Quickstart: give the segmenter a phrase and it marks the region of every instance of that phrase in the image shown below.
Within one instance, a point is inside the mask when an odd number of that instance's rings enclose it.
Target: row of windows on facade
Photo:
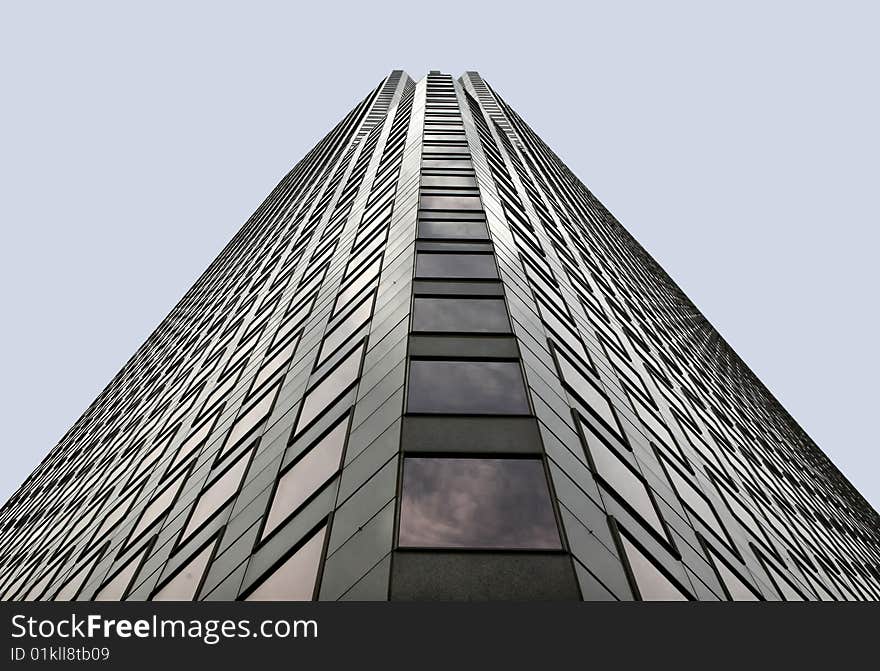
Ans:
[[[287,468],[279,477],[260,538],[264,540],[332,477],[339,467],[347,422],[340,421],[325,437]],[[380,167],[354,245],[343,284],[347,283],[349,275],[354,275],[356,280],[363,275],[374,276],[362,270],[369,263],[360,259],[378,254],[380,260],[383,237],[379,232],[386,233],[391,207],[384,207],[393,200],[393,190],[383,188],[392,178],[387,178]],[[356,382],[363,351],[363,343],[347,355],[333,370],[310,389],[305,395],[293,435],[297,435],[302,427],[308,427],[339,394],[340,390],[347,388]],[[374,293],[368,293],[365,298],[355,300],[356,305],[345,313],[327,332],[319,349],[316,370],[333,353],[341,348],[369,321],[373,307]],[[362,295],[366,282],[360,280],[343,289],[337,298],[334,314],[346,305],[348,297]],[[266,586],[257,589],[256,597],[263,593],[274,581],[266,580]],[[313,540],[308,547],[320,549],[320,541]],[[284,571],[294,564],[292,559],[284,565]]]
[[[245,411],[230,433],[227,443],[232,445],[239,438],[248,431],[265,416],[265,407],[270,406],[274,396],[270,394],[265,394],[263,402],[253,405],[250,411]],[[274,373],[281,369],[289,360],[296,343],[292,338],[281,351],[272,357],[271,365],[264,366],[257,378],[252,389],[256,389]],[[216,400],[222,398],[224,394],[237,380],[237,376],[224,371],[221,377],[221,382],[210,395],[200,416],[204,416],[207,408],[216,405]],[[205,434],[209,432],[213,422],[205,421],[201,432],[197,431],[191,439],[187,441],[178,453],[178,457],[172,467],[183,461],[188,454],[188,448],[192,449],[199,447]],[[148,507],[148,512],[161,507],[160,503],[168,499],[174,488],[169,486],[163,496]],[[243,370],[244,361],[239,367],[235,356],[227,368],[234,368],[233,373]],[[250,337],[249,332],[256,329],[250,328],[248,333],[241,340],[255,344],[256,337]],[[235,330],[227,328],[222,336],[231,338]],[[98,536],[114,524],[110,523],[103,526],[99,531]],[[216,361],[222,352],[218,352],[218,356],[211,360]],[[110,514],[110,520],[115,519],[116,515]],[[183,410],[178,410],[175,414],[180,415]],[[145,472],[147,468],[141,468],[139,472]],[[152,516],[148,514],[143,517],[148,519]],[[188,410],[188,405],[181,404]],[[276,335],[275,341],[280,340]],[[146,461],[152,462],[155,460],[151,459]],[[199,515],[194,515],[195,520]],[[187,396],[195,396],[197,393]],[[249,403],[247,398],[245,404]],[[141,527],[143,523],[137,525]],[[157,452],[154,448],[153,453]]]
[[[683,413],[677,413],[677,416],[682,416]],[[618,368],[620,368],[619,366]]]
[[[316,478],[315,482],[322,483],[338,468],[341,443],[340,436],[344,437],[345,424],[340,422],[331,434],[333,447],[319,445],[309,450],[305,457],[296,461],[279,479],[263,532],[263,539],[270,534],[281,518],[279,511],[296,509],[312,492],[306,484],[310,477]],[[322,411],[324,402],[339,393],[338,384],[348,385],[359,368],[363,349],[363,344],[347,356],[334,370],[309,391],[303,401],[294,435],[303,426],[307,426]],[[243,473],[240,468],[230,468],[205,489],[180,539],[188,538],[209,515],[201,511],[219,510],[234,493]],[[373,295],[369,294],[342,318],[325,337],[319,351],[317,367],[326,359],[326,355],[343,346],[345,341],[368,319],[371,312]],[[266,416],[273,402],[277,389],[263,395],[262,402],[251,406],[252,410],[244,412],[230,433],[226,443],[233,446],[253,431]],[[387,219],[371,215],[369,200],[361,227],[371,232],[378,227],[373,222],[387,225]],[[361,276],[362,270],[357,254],[360,238],[359,233],[346,275]],[[174,488],[170,487],[147,508],[148,513],[153,509],[164,510]],[[381,193],[386,181],[380,167],[373,190]],[[201,444],[203,436],[197,431],[187,443]],[[151,515],[145,515],[138,528],[149,527]],[[337,307],[345,305],[345,288],[336,301]],[[204,550],[194,561],[199,565],[208,555]],[[374,243],[364,256],[368,256],[382,245]],[[361,294],[359,285],[357,289],[347,289],[352,294]],[[239,457],[236,464],[246,464],[245,457]],[[392,193],[382,202],[389,202],[394,198]],[[209,432],[210,423],[205,422],[205,433]],[[214,494],[215,490],[226,495],[221,497]]]
[[[683,479],[682,484],[682,489],[689,487],[693,492],[691,499],[699,503],[692,503],[692,507],[704,510],[703,517],[708,520],[717,530],[721,531],[720,522],[714,512],[707,514],[707,511],[711,511],[711,506],[702,494],[696,491],[693,486],[688,484]],[[560,322],[556,320],[556,328],[550,330],[557,332],[566,332],[571,333],[570,325],[559,329]],[[646,496],[647,489],[644,484],[639,483],[642,491],[642,499]],[[646,515],[650,519],[652,515],[659,525],[659,520],[652,508],[652,513]],[[545,315],[545,326],[548,322],[553,323],[554,317],[547,318]],[[649,394],[644,397],[656,407]],[[557,304],[562,306],[564,311],[565,305],[560,300]],[[585,352],[580,347],[580,353],[586,358]],[[578,342],[569,338],[567,343]],[[603,401],[604,405],[608,406],[607,401]],[[636,491],[633,496],[638,496]],[[635,375],[634,370],[631,374]],[[610,413],[610,405],[608,410]],[[726,532],[722,535],[726,536]]]
[[[224,261],[228,259],[231,253],[242,248],[243,236],[238,235],[227,248],[218,260],[212,265],[212,269],[203,277],[199,284],[190,291],[187,296],[178,307],[172,315],[179,313],[188,300],[191,301],[193,297],[199,295],[201,291],[198,287],[205,285],[210,280],[217,276],[217,271],[221,270],[220,266],[222,265],[225,267]],[[351,114],[340,125],[340,126],[329,134],[327,138],[319,144],[319,146],[316,150],[327,144],[333,140],[338,140],[342,134],[340,133],[340,129],[356,115],[357,109]],[[105,401],[109,391],[115,391],[119,386],[119,382],[122,378],[123,374],[137,364],[135,361],[127,366],[124,370],[114,381],[102,395],[98,400]],[[137,379],[141,381],[148,380],[148,385],[153,385],[157,382],[153,377],[141,375],[142,376],[129,375],[130,378]],[[210,328],[208,329],[197,328],[192,330],[193,333],[203,333],[207,330],[209,336],[213,336],[213,332]],[[163,335],[161,327],[157,332],[150,340],[151,345],[155,344],[156,338]],[[139,395],[135,393],[138,390],[134,389],[132,393],[133,398],[137,398],[144,399],[143,395]],[[283,183],[292,183],[289,175],[287,180],[286,178]],[[68,440],[74,438],[75,436],[69,433]],[[187,347],[185,346],[179,349],[183,351],[187,351]],[[131,431],[127,432],[123,434],[131,435]],[[272,195],[276,196],[279,189]],[[123,414],[118,412],[117,416],[121,416]],[[112,430],[112,423],[110,423],[110,430]],[[54,462],[57,464],[63,462]],[[240,270],[244,271],[245,267]],[[151,395],[148,400],[152,399]],[[219,321],[215,323],[219,325]],[[145,403],[140,404],[145,406]],[[79,423],[81,427],[82,422]],[[131,408],[127,409],[131,411]]]

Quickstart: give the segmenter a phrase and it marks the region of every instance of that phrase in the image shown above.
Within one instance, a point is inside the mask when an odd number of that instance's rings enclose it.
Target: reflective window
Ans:
[[[451,547],[529,549],[553,549],[561,546],[542,462],[534,459],[430,458],[407,458],[404,467],[400,520],[399,545],[405,547]]]
[[[259,373],[256,377],[252,387],[254,390],[258,389],[265,383],[271,379],[276,373],[287,365],[295,352],[300,337],[296,337],[291,340],[261,366]]]
[[[611,429],[617,432],[618,428],[615,414],[606,396],[591,379],[572,363],[560,350],[556,349],[556,357],[563,382],[585,403],[588,408],[596,413],[607,425]]]
[[[362,344],[352,352],[328,375],[308,392],[304,398],[295,434],[305,427],[330,405],[334,400],[357,380],[360,368],[364,346]]]
[[[95,595],[93,601],[119,601],[124,597],[135,576],[143,558],[149,548],[149,544],[139,554],[134,557],[101,588]]]
[[[418,226],[420,238],[448,239],[484,239],[489,238],[485,222],[481,221],[434,221],[420,220]]]
[[[666,463],[666,470],[680,499],[690,512],[698,518],[725,543],[732,547],[732,543],[713,506],[701,492],[670,463]]]
[[[200,412],[199,417],[203,416],[206,412],[211,410],[218,402],[222,401],[231,390],[235,388],[241,373],[245,367],[245,363],[243,363],[235,370],[226,375],[224,379],[218,381],[217,385],[211,392],[204,403]]]
[[[180,477],[174,482],[168,486],[157,496],[153,500],[145,509],[129,538],[129,543],[135,540],[149,528],[160,516],[165,514],[174,501],[183,482],[184,478]]]
[[[285,561],[245,599],[249,601],[307,601],[312,599],[316,582],[326,529],[326,525]]]
[[[133,500],[133,494],[129,494],[126,498],[121,501],[105,518],[104,522],[95,534],[94,538],[100,538],[109,530],[117,524],[118,524],[128,510]]]
[[[618,454],[594,434],[590,427],[581,420],[582,429],[587,440],[588,448],[598,475],[624,502],[630,506],[665,539],[666,533],[646,484]]]
[[[348,264],[349,272],[353,269],[358,268],[367,260],[383,248],[387,235],[387,230],[381,230],[376,234],[363,244],[362,248],[353,250],[353,255]]]
[[[477,184],[474,175],[464,175],[452,174],[448,175],[432,174],[423,174],[421,178],[421,189],[435,188],[439,189],[450,188],[464,188],[477,189]]]
[[[138,461],[132,474],[130,481],[136,481],[140,475],[156,463],[159,458],[163,455],[165,450],[175,437],[176,433],[171,433],[169,437],[150,447],[148,452],[142,457]]]
[[[496,279],[498,275],[493,253],[447,253],[419,252],[417,256],[416,276],[422,278],[441,278],[482,279],[489,278]]]
[[[805,601],[803,595],[793,587],[789,580],[785,578],[775,566],[767,560],[759,556],[762,564],[768,572],[782,597],[786,601]]]
[[[482,210],[482,204],[478,196],[458,195],[421,195],[419,205],[420,209],[439,210]]]
[[[178,465],[184,461],[196,450],[202,447],[210,434],[215,422],[223,410],[222,405],[212,416],[207,419],[189,435],[179,448],[168,471],[171,471]]]
[[[710,547],[709,552],[713,561],[712,561],[728,593],[730,600],[737,601],[756,601],[760,600],[752,588],[746,585],[740,577],[728,567],[724,560],[719,557],[714,550]]]
[[[250,451],[243,455],[217,479],[202,492],[195,506],[184,531],[181,537],[181,543],[187,538],[229,501],[232,497],[236,495],[249,463]]]
[[[374,294],[372,294],[331,330],[325,337],[318,356],[318,362],[322,361],[328,355],[340,347],[355,333],[359,330],[370,320],[373,308]]]
[[[215,543],[210,543],[194,557],[169,581],[152,597],[152,601],[192,601],[197,596],[197,592],[210,559]]]
[[[269,534],[294,511],[298,508],[339,470],[348,427],[348,415],[343,419],[311,448],[282,475],[278,482],[262,534],[264,538]]]
[[[436,158],[423,158],[422,163],[422,167],[426,169],[444,169],[461,170],[470,171],[474,169],[470,158],[453,158],[444,159]]]
[[[336,302],[335,312],[345,309],[350,301],[354,298],[369,285],[378,280],[382,265],[382,257],[379,256],[360,272],[351,280],[347,277],[348,284],[340,290]]]
[[[654,412],[642,401],[638,395],[629,395],[636,413],[656,440],[658,447],[662,447],[665,453],[671,456],[676,456],[671,450],[671,446],[677,446],[676,440],[664,422],[660,420]]]
[[[539,299],[538,304],[543,322],[549,330],[578,356],[581,360],[588,361],[588,354],[584,348],[579,336],[569,323],[564,322],[547,306],[546,302]]]
[[[101,556],[100,552],[96,557],[83,567],[76,572],[65,584],[54,598],[55,601],[71,601],[76,597],[81,587],[89,576],[94,565]]]
[[[685,601],[689,598],[658,568],[654,562],[650,559],[625,536],[621,534],[621,540],[638,589],[641,600],[650,601]]]
[[[241,413],[230,431],[223,452],[229,451],[244,438],[250,434],[261,423],[267,418],[271,411],[281,386],[280,383],[262,395],[260,399]]]
[[[448,298],[438,298],[418,297],[414,299],[413,314],[413,331],[447,332],[510,333],[510,325],[504,300],[497,298],[485,299],[452,297]]]
[[[408,411],[413,412],[461,414],[529,414],[529,408],[519,363],[514,361],[462,361],[440,360],[413,360],[410,364]]]

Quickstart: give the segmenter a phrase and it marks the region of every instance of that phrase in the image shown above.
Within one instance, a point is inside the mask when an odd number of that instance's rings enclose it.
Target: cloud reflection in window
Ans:
[[[504,361],[456,361],[412,360],[410,369],[408,412],[478,414],[483,413],[500,414],[528,414],[529,407],[518,362]]]
[[[542,463],[534,459],[428,458],[409,458],[405,461],[399,541],[401,547],[505,548],[510,549],[557,549],[561,546]]]

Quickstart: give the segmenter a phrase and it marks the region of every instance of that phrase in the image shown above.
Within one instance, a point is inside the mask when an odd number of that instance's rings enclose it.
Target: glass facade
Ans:
[[[880,518],[762,385],[670,278],[477,72],[458,78],[433,71],[418,82],[397,70],[384,79],[284,177],[218,257],[0,511],[0,598],[7,600],[278,600],[545,599],[660,600],[874,600],[880,598]]]

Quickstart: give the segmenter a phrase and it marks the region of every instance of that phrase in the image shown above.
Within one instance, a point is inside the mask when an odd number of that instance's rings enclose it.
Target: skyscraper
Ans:
[[[3,599],[108,600],[411,600],[415,599],[686,600],[845,600],[880,598],[880,519],[650,256],[476,72],[457,79],[434,71],[418,83],[396,70],[351,111],[278,185],[191,289],[0,511],[0,593]]]

